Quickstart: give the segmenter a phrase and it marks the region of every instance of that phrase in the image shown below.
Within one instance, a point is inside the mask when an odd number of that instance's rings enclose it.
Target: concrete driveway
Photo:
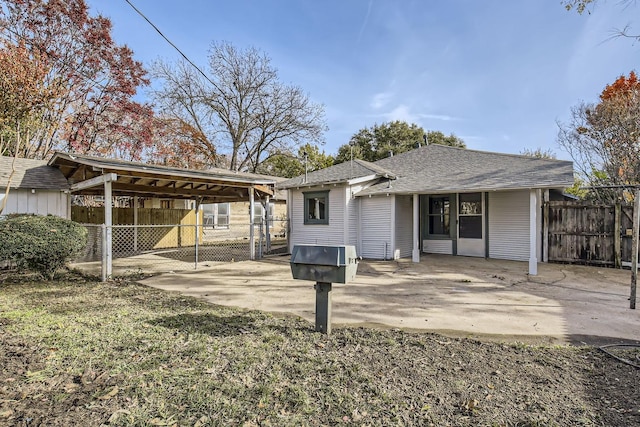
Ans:
[[[355,282],[333,286],[333,328],[344,324],[402,328],[433,331],[450,335],[492,338],[499,340],[553,343],[597,344],[622,341],[640,341],[640,300],[638,310],[629,310],[630,272],[626,270],[555,264],[539,264],[539,275],[528,277],[526,263],[451,256],[423,255],[421,263],[413,263],[409,260],[393,261],[361,261]],[[290,313],[314,322],[315,296],[313,282],[292,280],[288,256],[262,260],[212,265],[197,271],[162,275],[145,279],[141,283],[165,290],[203,298],[212,303],[278,313]]]

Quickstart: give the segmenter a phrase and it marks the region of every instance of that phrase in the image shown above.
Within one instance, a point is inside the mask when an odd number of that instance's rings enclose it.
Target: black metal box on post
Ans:
[[[290,264],[292,273],[294,279],[315,281],[316,299],[316,331],[331,334],[331,297],[332,283],[346,284],[355,278],[358,262],[355,246],[347,245],[326,246],[322,245],[295,245],[292,252]]]

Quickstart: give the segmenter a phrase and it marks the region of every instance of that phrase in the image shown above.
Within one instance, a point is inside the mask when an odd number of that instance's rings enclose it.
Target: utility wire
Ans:
[[[182,52],[168,37],[164,35],[162,31],[146,16],[129,0],[125,0],[133,9],[155,29],[157,33],[179,53],[183,58],[197,70],[200,74],[214,86],[217,86],[203,71]]]

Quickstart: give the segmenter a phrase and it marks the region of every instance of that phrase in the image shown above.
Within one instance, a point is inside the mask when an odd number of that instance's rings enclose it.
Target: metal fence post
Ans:
[[[198,269],[199,246],[199,232],[197,216],[198,214],[196,210],[196,224],[194,228],[195,228],[195,264],[194,269]]]
[[[101,278],[103,282],[107,282],[107,238],[106,225],[101,223],[101,235],[102,233],[101,240]]]
[[[258,255],[257,255],[260,260],[263,256],[263,243],[264,239],[263,228],[263,224],[261,221],[259,224],[259,238]]]

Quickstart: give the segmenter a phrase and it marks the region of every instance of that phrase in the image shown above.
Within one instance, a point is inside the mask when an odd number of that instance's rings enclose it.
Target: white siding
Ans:
[[[360,229],[361,243],[361,252],[360,257],[372,259],[388,259],[392,257],[391,242],[391,221],[392,197],[380,196],[378,197],[360,197],[361,209]]]
[[[489,220],[489,258],[525,261],[529,260],[529,191],[511,191],[509,192],[489,192],[489,204],[488,208]]]
[[[359,217],[359,208],[360,198],[351,197],[347,204],[348,218],[349,223],[348,238],[348,244],[358,247]],[[350,194],[355,194],[360,191],[361,191],[362,187],[361,185],[356,185],[350,187]],[[360,256],[360,253],[357,254]]]
[[[395,207],[396,211],[395,218],[395,247],[394,256],[397,255],[401,258],[412,257],[413,239],[413,213],[412,209],[413,205],[412,200],[412,196],[396,196],[395,201],[396,199]]]
[[[2,214],[4,215],[16,213],[20,213],[46,215],[50,214],[65,218],[69,218],[69,195],[60,191],[36,190],[35,191],[19,189],[15,190],[11,189],[9,193],[6,206]],[[5,188],[0,188],[0,201],[4,196]]]
[[[452,244],[452,240],[443,239],[441,240],[423,240],[423,252],[428,253],[440,254],[451,255],[453,254]]]
[[[345,186],[328,187],[317,187],[301,189],[293,189],[291,192],[291,214],[290,218],[291,224],[291,238],[290,242],[291,248],[297,244],[307,244],[336,245],[345,244],[344,238],[345,212]],[[320,191],[325,191],[329,190],[329,225],[320,224],[304,225],[304,197],[303,192]]]

